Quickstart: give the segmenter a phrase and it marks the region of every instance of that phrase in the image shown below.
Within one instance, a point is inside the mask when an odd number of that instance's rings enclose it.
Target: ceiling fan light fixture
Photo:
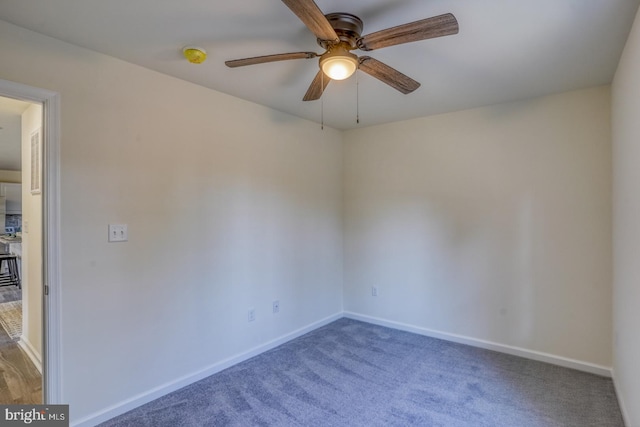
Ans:
[[[201,48],[192,46],[187,46],[183,48],[183,54],[186,59],[191,63],[198,64],[202,63],[207,59],[207,54],[205,50]]]
[[[327,76],[333,80],[344,80],[351,76],[358,69],[358,59],[356,55],[349,52],[344,46],[338,45],[321,56],[320,61],[320,67]]]

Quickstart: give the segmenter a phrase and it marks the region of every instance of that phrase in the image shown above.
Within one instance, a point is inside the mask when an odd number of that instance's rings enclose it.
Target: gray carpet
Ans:
[[[341,319],[279,347],[106,422],[102,426],[407,426],[522,426],[603,427],[624,426],[611,379],[521,358],[346,319]]]

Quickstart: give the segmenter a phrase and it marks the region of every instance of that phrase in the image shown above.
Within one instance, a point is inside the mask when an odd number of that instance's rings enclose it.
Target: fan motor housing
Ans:
[[[330,13],[325,16],[337,34],[341,42],[345,42],[353,49],[357,49],[357,41],[361,36],[363,29],[363,21],[358,17],[352,14],[346,13]],[[317,42],[322,48],[327,49],[333,44],[332,42],[318,39]]]

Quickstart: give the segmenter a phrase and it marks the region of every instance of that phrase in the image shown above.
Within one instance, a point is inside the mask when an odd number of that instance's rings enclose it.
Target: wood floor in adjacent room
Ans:
[[[0,404],[37,404],[42,403],[42,379],[40,373],[22,349],[18,346],[17,342],[12,341],[4,329],[0,325]],[[13,286],[9,286],[0,288],[0,303],[5,302],[20,300],[21,296],[20,290]]]

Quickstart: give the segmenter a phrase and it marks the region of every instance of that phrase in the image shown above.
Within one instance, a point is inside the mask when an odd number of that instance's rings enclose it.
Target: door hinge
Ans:
[[[46,285],[44,287],[44,295],[47,296],[49,295],[49,287],[50,286]]]

